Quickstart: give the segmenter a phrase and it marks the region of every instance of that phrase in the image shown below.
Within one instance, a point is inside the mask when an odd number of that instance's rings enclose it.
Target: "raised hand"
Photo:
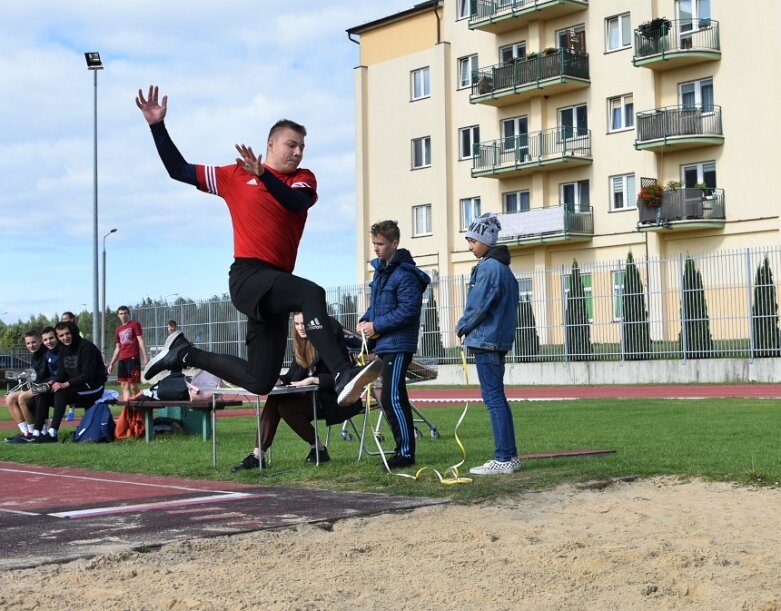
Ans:
[[[143,114],[149,125],[161,122],[165,118],[167,111],[167,96],[163,96],[162,103],[158,103],[159,88],[150,84],[147,98],[145,98],[141,89],[139,89],[136,99],[136,104]]]
[[[251,148],[243,144],[236,144],[235,148],[241,156],[236,158],[236,162],[244,169],[249,172],[258,176],[260,176],[265,172],[260,156],[256,156]]]

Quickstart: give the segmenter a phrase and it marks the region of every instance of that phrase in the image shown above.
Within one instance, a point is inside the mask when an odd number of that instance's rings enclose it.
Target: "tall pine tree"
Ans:
[[[770,357],[781,356],[781,333],[778,326],[778,306],[774,281],[768,258],[765,256],[763,263],[757,270],[754,285],[754,302],[752,308],[752,327],[754,342],[753,357]]]
[[[679,336],[679,349],[685,358],[711,358],[715,356],[713,352],[714,346],[712,337],[706,300],[701,275],[692,258],[687,256],[684,267],[683,282],[683,294],[681,308],[681,332]]]
[[[584,287],[577,260],[573,260],[569,284],[569,290],[566,301],[565,319],[566,337],[566,354],[570,360],[590,360],[593,353],[593,348],[590,336],[590,328]]]
[[[650,336],[650,326],[646,307],[644,290],[641,278],[633,257],[631,250],[628,254],[624,275],[621,299],[622,309],[621,323],[623,327],[622,336],[622,351],[626,359],[633,360],[647,359],[651,357],[652,348]]]

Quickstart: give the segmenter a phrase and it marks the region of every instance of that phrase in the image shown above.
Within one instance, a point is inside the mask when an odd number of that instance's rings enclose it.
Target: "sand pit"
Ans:
[[[6,609],[232,609],[594,609],[730,609],[781,610],[780,489],[753,489],[725,483],[683,482],[673,478],[658,478],[597,489],[568,486],[539,493],[523,493],[479,505],[426,507],[406,513],[340,521],[331,528],[312,526],[172,544],[148,553],[129,552],[68,563],[0,573],[0,607]]]

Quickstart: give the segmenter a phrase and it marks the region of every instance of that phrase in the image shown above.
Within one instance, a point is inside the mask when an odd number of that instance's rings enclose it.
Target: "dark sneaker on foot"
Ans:
[[[322,448],[324,449],[319,450],[319,462],[322,463],[327,462],[331,459],[326,448]],[[317,463],[317,457],[316,452],[313,447],[310,452],[306,458],[306,463]]]
[[[31,391],[33,395],[43,394],[50,392],[51,388],[51,384],[48,382],[43,383],[39,383],[31,382],[30,385]]]
[[[415,459],[412,457],[406,457],[399,454],[395,454],[387,460],[388,467],[392,469],[409,467],[415,465]]]
[[[20,433],[12,437],[7,438],[4,442],[11,444],[20,444],[29,443],[32,441],[33,437],[31,433],[24,434]]]
[[[360,397],[364,388],[378,378],[382,371],[383,367],[383,361],[379,358],[375,358],[372,362],[364,366],[358,366],[352,367],[338,374],[335,380],[335,388],[338,398],[338,405],[343,406],[349,406],[356,402]]]
[[[149,361],[142,375],[143,380],[148,382],[155,376],[164,370],[179,371],[184,368],[183,358],[192,345],[184,336],[181,331],[176,331],[168,336],[159,354]]]
[[[37,443],[41,444],[50,443],[58,443],[58,437],[53,437],[47,433],[44,433],[38,436],[34,436],[30,443]]]
[[[242,470],[259,469],[260,465],[260,460],[253,454],[255,453],[251,453],[238,464],[233,466],[231,469],[231,473],[236,473]],[[263,466],[265,469],[265,460],[263,460]]]

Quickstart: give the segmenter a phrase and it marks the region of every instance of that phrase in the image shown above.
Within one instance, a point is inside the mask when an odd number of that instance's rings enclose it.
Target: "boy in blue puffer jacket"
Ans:
[[[371,288],[371,301],[367,312],[361,317],[356,330],[373,340],[373,351],[385,362],[382,377],[381,403],[396,442],[395,454],[387,461],[390,468],[408,467],[415,464],[415,439],[412,412],[406,388],[406,372],[417,346],[422,306],[422,296],[430,282],[429,276],[417,267],[408,250],[399,248],[400,232],[396,221],[385,220],[371,226],[372,245],[377,258],[371,261],[374,272]]]
[[[494,459],[470,469],[470,473],[481,475],[510,474],[521,467],[516,445],[513,418],[504,390],[505,355],[511,348],[515,338],[519,297],[517,281],[509,266],[511,258],[507,246],[495,246],[501,226],[495,214],[486,213],[473,220],[465,234],[469,249],[479,260],[471,274],[468,297],[463,315],[456,326],[456,333],[474,356],[483,399],[490,418],[495,444]]]

